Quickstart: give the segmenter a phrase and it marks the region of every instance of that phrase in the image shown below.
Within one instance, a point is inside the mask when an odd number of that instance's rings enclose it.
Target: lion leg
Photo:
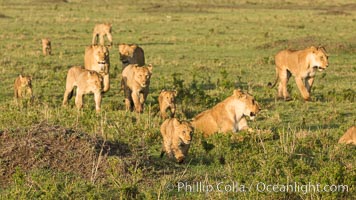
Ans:
[[[287,84],[291,75],[291,74],[288,70],[284,70],[284,71],[279,72],[279,76],[280,82],[278,90],[278,94],[280,98],[281,97],[283,96],[284,100],[286,100],[286,101],[290,100],[289,94],[287,90]]]
[[[171,113],[171,117],[173,118],[175,114],[176,108],[176,107],[177,106],[173,105],[171,107],[170,105]]]
[[[166,119],[167,118],[166,109],[168,109],[164,106],[160,106],[160,111],[161,117],[162,119]]]
[[[99,35],[99,43],[100,45],[104,45],[105,44],[104,39],[104,35],[100,34]]]
[[[185,156],[182,151],[179,147],[179,145],[177,144],[173,144],[173,148],[172,149],[174,156],[178,162],[178,163],[182,163],[184,160]]]
[[[104,87],[103,92],[107,92],[110,88],[109,74],[107,74],[103,76],[103,83]]]
[[[134,93],[133,91],[131,95],[134,105],[135,109],[137,113],[141,113],[143,112],[143,108],[140,100],[140,93],[138,92]]]
[[[314,81],[314,77],[309,77],[305,79],[305,85],[307,89],[307,90],[309,93],[310,94],[311,93],[311,89]]]
[[[128,86],[124,86],[125,99],[126,111],[131,111],[131,112],[133,111],[132,106],[131,90],[127,88],[126,87]]]
[[[95,45],[97,42],[97,34],[95,33],[93,33],[92,41],[92,45]]]
[[[71,98],[73,93],[74,85],[66,85],[66,89],[63,97],[63,101],[62,105],[65,106],[68,104],[68,98]]]
[[[305,101],[308,101],[310,97],[310,95],[308,91],[303,82],[302,78],[299,77],[295,77],[295,80],[299,90],[301,92],[302,96]]]
[[[101,92],[97,92],[95,93],[94,94],[95,105],[96,111],[98,113],[100,112],[101,100],[102,99]]]
[[[112,35],[110,33],[106,33],[108,34],[106,35],[108,39],[109,43],[110,41],[110,46],[114,45],[113,44],[112,39]]]
[[[249,128],[248,123],[247,125],[247,121],[245,117],[243,117],[243,119],[242,117],[238,123],[237,127],[239,131],[244,130],[248,130]]]
[[[83,106],[83,93],[77,89],[77,94],[75,100],[75,104],[77,108],[77,109],[81,109]]]

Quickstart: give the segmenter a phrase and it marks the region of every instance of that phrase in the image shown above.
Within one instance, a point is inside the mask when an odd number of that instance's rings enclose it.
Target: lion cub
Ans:
[[[94,71],[88,70],[82,67],[78,66],[73,66],[68,70],[66,82],[66,89],[64,94],[63,103],[64,106],[68,104],[68,100],[73,96],[73,90],[75,86],[77,87],[75,101],[76,106],[78,109],[82,108],[83,102],[83,94],[94,93],[95,106],[97,112],[100,112],[102,85],[102,78],[100,74]]]
[[[163,142],[162,146],[161,157],[163,157],[164,153],[168,153],[167,154],[169,158],[173,158],[174,157],[179,163],[183,162],[185,157],[187,156],[190,145],[190,143],[192,139],[193,129],[190,123],[188,122],[181,122],[177,119],[176,118],[172,118],[164,121],[161,126],[160,130],[163,138]]]
[[[234,90],[233,95],[227,98],[223,101],[219,103],[212,108],[201,113],[194,117],[192,123],[193,127],[197,130],[203,132],[204,136],[207,137],[213,134],[218,132],[225,133],[230,131],[235,132],[248,129],[248,127],[246,118],[254,119],[257,113],[261,110],[259,105],[250,94],[245,93],[238,89],[239,90]]]
[[[28,97],[32,100],[33,97],[32,84],[31,85],[32,77],[30,76],[24,76],[20,75],[15,79],[14,86],[14,95],[17,100],[24,97]]]
[[[339,140],[338,143],[340,143],[351,144],[356,145],[356,126],[353,126],[349,128],[345,133]]]
[[[43,54],[44,56],[49,55],[51,55],[52,50],[51,47],[51,43],[50,39],[46,38],[42,39],[42,48]]]
[[[150,78],[151,78],[153,66],[151,65],[143,66],[141,67],[136,64],[134,65],[129,65],[123,70],[122,75],[121,88],[124,88],[125,98],[126,111],[132,111],[135,109],[136,112],[141,113],[143,112],[143,106],[145,102],[149,92]]]
[[[170,117],[174,117],[176,108],[175,101],[175,97],[177,96],[177,92],[174,90],[175,91],[162,90],[159,96],[158,100],[159,102],[160,112],[162,119],[166,119],[168,117],[167,113],[167,109],[170,109],[171,113]]]
[[[105,34],[110,43],[110,47],[112,44],[112,34],[111,36],[112,28],[112,24],[108,23],[104,23],[100,24],[96,24],[93,30],[92,46],[93,45],[98,44],[97,41],[99,38],[99,43],[100,45],[104,45],[104,38]]]
[[[122,69],[124,69],[127,65],[132,64],[138,64],[139,66],[143,66],[145,65],[145,61],[144,52],[142,48],[135,44],[129,44],[121,43],[123,44],[119,44],[119,51],[120,59],[122,63]]]

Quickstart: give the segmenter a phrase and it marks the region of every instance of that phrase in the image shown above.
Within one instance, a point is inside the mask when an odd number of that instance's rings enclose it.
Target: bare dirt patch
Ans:
[[[6,130],[0,133],[0,187],[4,186],[10,183],[11,179],[17,168],[19,168],[26,173],[35,169],[49,169],[62,172],[75,174],[85,179],[93,181],[101,181],[106,176],[105,171],[107,168],[107,157],[111,155],[122,156],[128,155],[130,152],[126,144],[116,144],[108,142],[104,142],[102,138],[98,137],[92,137],[84,133],[71,129],[64,128],[60,126],[41,123],[27,129]],[[98,162],[98,156],[101,156],[101,161],[98,167],[95,176],[93,170]]]

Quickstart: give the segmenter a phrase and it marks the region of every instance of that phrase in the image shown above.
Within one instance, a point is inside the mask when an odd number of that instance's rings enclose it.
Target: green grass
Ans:
[[[35,124],[45,121],[49,123],[81,131],[93,136],[107,137],[108,141],[126,144],[132,153],[128,157],[108,156],[107,179],[94,184],[73,174],[46,169],[36,169],[26,173],[20,169],[14,174],[12,183],[6,187],[0,188],[0,198],[9,199],[96,198],[190,199],[223,198],[260,199],[356,199],[355,147],[336,144],[338,139],[350,126],[355,125],[356,113],[355,95],[356,91],[356,39],[355,35],[356,5],[352,0],[320,1],[284,1],[268,0],[230,1],[226,0],[180,1],[83,1],[75,0],[65,3],[59,0],[25,1],[4,1],[0,0],[0,56],[0,130],[25,130]],[[125,113],[123,93],[119,91],[121,65],[117,45],[111,49],[111,89],[103,98],[101,115],[95,115],[92,97],[87,95],[84,110],[78,114],[72,100],[69,108],[62,108],[61,104],[65,87],[64,83],[67,70],[73,65],[83,65],[85,47],[91,43],[91,34],[94,23],[112,22],[114,43],[137,43],[144,49],[147,63],[152,63],[154,67],[149,96],[144,114]],[[159,128],[162,120],[156,115],[159,91],[164,88],[176,88],[180,90],[177,115],[182,119],[189,119],[231,95],[234,88],[241,88],[251,93],[262,106],[262,111],[255,121],[249,123],[256,133],[241,132],[236,134],[216,135],[204,140],[196,133],[187,162],[181,165],[159,157],[161,142]],[[312,102],[304,103],[293,79],[289,83],[289,89],[294,100],[287,102],[275,101],[276,91],[265,86],[275,78],[273,59],[276,53],[284,48],[301,49],[311,45],[324,45],[330,55],[328,69],[317,75],[312,93]],[[268,184],[311,183],[349,185],[349,192],[308,192],[259,192],[255,190],[243,193],[225,192],[178,192],[177,187],[172,190],[165,189],[167,185],[184,181],[209,184],[237,182],[241,184],[255,185],[261,182]],[[13,82],[19,73],[32,75],[35,98],[34,106],[17,107],[13,100]],[[42,57],[40,39],[48,36],[52,41],[52,57]]]

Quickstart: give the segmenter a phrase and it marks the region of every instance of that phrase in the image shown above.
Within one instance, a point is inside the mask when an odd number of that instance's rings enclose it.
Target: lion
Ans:
[[[143,112],[143,105],[148,95],[149,91],[150,80],[152,73],[153,66],[151,64],[146,66],[141,67],[136,64],[134,65],[129,65],[123,70],[122,75],[121,87],[124,89],[125,99],[126,111],[133,111],[133,106],[136,112],[141,113]]]
[[[139,66],[143,66],[145,65],[145,61],[144,52],[142,48],[135,44],[126,44],[124,43],[119,45],[119,51],[120,59],[122,62],[122,68],[124,69],[127,65],[132,64],[138,64]]]
[[[15,80],[14,85],[14,95],[16,100],[23,98],[28,97],[32,100],[33,98],[32,81],[32,77],[30,76],[24,76],[20,74]]]
[[[100,45],[104,45],[104,36],[106,35],[107,38],[110,43],[110,47],[113,43],[112,42],[112,34],[111,36],[112,28],[112,24],[108,23],[103,23],[101,24],[96,24],[93,30],[93,31],[92,45],[98,44],[98,39]]]
[[[276,78],[275,83],[270,87],[273,88],[279,80],[278,94],[278,98],[283,98],[287,101],[290,100],[289,94],[287,90],[287,85],[289,78],[293,75],[299,90],[302,96],[305,101],[310,101],[310,96],[311,90],[314,80],[315,75],[317,70],[321,71],[325,70],[328,66],[328,55],[323,47],[317,47],[311,46],[311,47],[301,50],[296,51],[292,50],[284,50],[277,53],[275,57],[276,71]]]
[[[81,109],[83,104],[83,95],[85,94],[94,93],[95,106],[96,112],[100,112],[100,108],[102,96],[101,97],[102,87],[102,76],[98,73],[94,71],[90,70],[84,69],[84,67],[78,66],[72,66],[68,71],[66,81],[66,87],[63,99],[63,106],[66,106],[68,104],[68,100],[73,96],[73,91],[74,87],[77,87],[76,91],[75,104],[78,109]]]
[[[165,152],[169,158],[173,158],[174,157],[179,163],[183,162],[185,157],[187,156],[191,141],[194,130],[191,125],[190,122],[185,121],[181,122],[176,118],[172,118],[164,121],[161,126],[160,131],[162,135],[163,139],[162,148],[160,157],[162,158]]]
[[[261,109],[258,103],[250,94],[244,93],[239,89],[233,91],[233,95],[227,98],[223,101],[219,103],[212,108],[201,113],[194,117],[192,121],[192,126],[198,131],[202,132],[205,138],[215,133],[225,133],[230,131],[235,132],[242,130],[247,130],[249,129],[246,118],[248,116],[252,120]]]
[[[109,51],[107,47],[100,45],[90,45],[85,49],[84,64],[86,69],[95,71],[102,75],[104,84],[103,82],[104,87],[103,92],[107,92],[108,91],[110,87],[109,78],[109,72],[110,64]]]
[[[169,117],[174,117],[176,108],[175,102],[175,98],[177,95],[177,91],[173,90],[175,91],[162,90],[160,94],[158,99],[159,103],[160,112],[162,119],[166,119],[168,117],[167,114],[167,109],[170,109],[171,113],[171,116]]]
[[[349,128],[345,133],[339,140],[338,143],[340,143],[351,144],[356,145],[356,126],[353,126]]]
[[[43,54],[44,56],[49,55],[51,55],[52,54],[51,43],[50,39],[46,38],[43,38],[42,41],[42,48]]]

